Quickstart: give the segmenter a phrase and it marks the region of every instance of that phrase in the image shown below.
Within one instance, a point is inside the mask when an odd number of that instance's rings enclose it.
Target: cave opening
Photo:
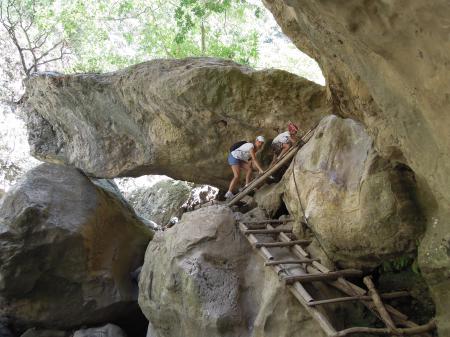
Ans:
[[[273,216],[274,219],[278,219],[283,216],[287,217],[291,215],[290,214],[284,201],[282,200],[281,199],[281,203],[279,208],[278,208]]]

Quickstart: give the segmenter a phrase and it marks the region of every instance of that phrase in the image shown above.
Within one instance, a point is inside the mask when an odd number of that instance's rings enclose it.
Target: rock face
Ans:
[[[276,132],[285,128],[289,119],[298,122],[302,130],[307,130],[329,111],[322,87],[290,73],[278,70],[256,71],[229,61],[210,58],[190,58],[181,60],[156,60],[136,65],[115,73],[67,75],[44,74],[33,77],[27,83],[27,102],[30,109],[28,122],[29,140],[33,155],[44,161],[72,164],[92,176],[110,178],[120,176],[134,176],[146,174],[163,174],[180,180],[191,181],[223,187],[229,183],[231,172],[226,162],[229,147],[235,142],[243,139],[252,140],[258,133],[273,137]]]
[[[43,164],[28,172],[20,182],[4,196],[0,205],[0,315],[8,316],[15,326],[26,327],[38,326],[46,328],[70,328],[85,324],[92,324],[119,319],[136,309],[137,285],[131,278],[130,273],[142,263],[146,247],[153,234],[138,219],[134,212],[115,193],[112,185],[99,182],[95,185],[76,169],[52,164]]]
[[[450,72],[449,33],[450,7],[447,0],[427,1],[375,1],[367,2],[351,1],[339,2],[296,0],[292,1],[264,0],[265,4],[271,11],[284,31],[300,49],[316,59],[322,67],[327,83],[327,90],[340,114],[358,119],[364,123],[375,137],[377,148],[383,156],[397,160],[411,167],[416,176],[421,204],[427,219],[425,236],[419,247],[419,263],[433,294],[437,307],[438,324],[441,336],[450,336],[450,229],[450,113],[450,83],[447,76]]]
[[[127,337],[125,333],[123,332],[121,328],[116,325],[112,324],[107,324],[107,325],[100,327],[95,328],[83,329],[77,331],[76,330],[72,337],[123,337]]]
[[[264,267],[259,256],[252,252],[250,246],[236,229],[232,212],[228,208],[221,206],[211,206],[184,214],[180,223],[166,231],[164,235],[157,233],[148,247],[139,285],[139,305],[150,322],[149,337],[170,337],[174,336],[193,337],[251,337],[321,337],[323,333],[318,325],[280,282],[274,272]]]
[[[374,267],[386,260],[413,252],[416,248],[416,242],[423,229],[423,219],[417,205],[416,194],[416,187],[413,173],[402,166],[397,166],[380,157],[374,149],[372,140],[361,124],[350,119],[343,119],[333,115],[322,119],[310,141],[300,150],[283,178],[284,192],[284,200],[290,213],[299,219],[304,212],[313,231],[331,259],[345,267]]]
[[[127,198],[130,203],[138,214],[147,219],[155,222],[161,226],[166,225],[172,217],[181,217],[180,207],[189,199],[193,186],[192,185],[182,181],[172,180],[163,180],[148,188],[140,188],[132,192]]]
[[[33,328],[26,330],[20,337],[68,337],[70,333],[68,332],[57,330],[45,330]]]

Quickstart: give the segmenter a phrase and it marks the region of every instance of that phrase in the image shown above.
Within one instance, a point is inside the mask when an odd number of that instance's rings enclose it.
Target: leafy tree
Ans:
[[[67,44],[58,32],[58,28],[56,23],[46,19],[46,15],[47,7],[53,4],[51,0],[44,1],[24,0],[3,0],[0,6],[0,22],[17,51],[23,73],[27,78],[34,72],[38,71],[47,64],[57,61],[62,61],[64,56],[68,54]]]

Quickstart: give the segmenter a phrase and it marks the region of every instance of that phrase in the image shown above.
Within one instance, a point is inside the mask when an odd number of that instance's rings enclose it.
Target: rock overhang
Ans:
[[[177,179],[225,187],[231,174],[226,161],[227,150],[234,141],[244,139],[251,140],[258,134],[264,134],[269,138],[285,128],[288,120],[295,120],[305,132],[332,109],[327,100],[325,88],[286,71],[271,69],[257,71],[230,61],[213,58],[189,58],[180,60],[155,60],[133,66],[113,73],[64,75],[49,73],[34,76],[27,81],[27,95],[29,142],[34,156],[45,161],[70,164],[79,168],[91,176],[108,178],[149,174],[164,174]]]

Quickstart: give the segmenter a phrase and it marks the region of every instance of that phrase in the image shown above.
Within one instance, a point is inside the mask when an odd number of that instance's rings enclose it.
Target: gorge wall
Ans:
[[[359,148],[378,155],[355,158],[365,178],[372,179],[384,175],[381,183],[371,185],[372,189],[360,194],[346,184],[348,190],[358,196],[372,196],[380,191],[391,197],[389,217],[398,216],[390,229],[392,236],[403,230],[409,231],[408,238],[398,247],[391,245],[393,255],[413,251],[419,240],[419,263],[436,303],[440,336],[450,335],[450,198],[450,100],[449,67],[450,8],[447,1],[351,1],[342,2],[294,0],[266,0],[265,4],[272,12],[285,32],[299,48],[319,61],[327,81],[327,87],[323,88],[289,73],[274,70],[258,71],[227,61],[205,58],[178,60],[155,60],[109,74],[85,74],[75,75],[41,74],[30,79],[27,85],[30,143],[35,156],[49,162],[69,164],[79,168],[89,175],[99,177],[134,176],[144,174],[165,174],[175,178],[224,187],[228,182],[230,172],[225,159],[230,143],[243,138],[251,139],[259,132],[271,137],[283,129],[287,120],[297,121],[305,131],[331,112],[357,121],[348,122],[353,132],[340,143],[350,146],[360,141]],[[415,217],[410,204],[404,210],[390,189],[400,178],[414,185],[419,216]],[[163,303],[170,300],[171,283],[183,282],[189,290],[195,277],[186,272],[181,280],[157,279],[170,294],[154,293]],[[141,297],[141,305],[149,317],[157,311],[157,304]],[[159,252],[157,256],[168,261],[176,261],[175,252]],[[160,248],[150,245],[155,250],[174,246],[170,237],[160,240]],[[318,166],[312,168],[328,175],[332,166]],[[362,124],[375,142],[372,149],[368,135],[361,136]],[[192,258],[188,246],[182,256],[187,264]],[[286,198],[288,208],[295,214],[295,205]],[[171,319],[178,319],[172,312],[160,312]],[[206,331],[211,327],[200,322],[193,322]],[[389,167],[377,177],[379,165]],[[153,268],[150,250],[147,250],[148,264]],[[177,271],[185,272],[188,267],[175,265]],[[384,209],[378,209],[377,217],[386,214]],[[193,303],[200,313],[203,304]],[[145,280],[141,280],[142,288],[149,288]],[[236,318],[225,315],[226,322]],[[151,273],[144,269],[147,281]],[[344,166],[346,157],[337,163]],[[220,327],[218,320],[209,323]],[[323,158],[324,154],[317,152],[317,158]],[[348,256],[339,256],[343,262]],[[308,186],[314,193],[315,186]]]
[[[376,146],[381,155],[409,166],[416,175],[420,202],[427,219],[426,231],[419,248],[420,267],[426,277],[437,305],[439,329],[442,336],[450,335],[450,321],[447,316],[450,311],[450,204],[450,117],[450,83],[447,78],[450,71],[450,21],[450,7],[447,1],[354,1],[265,0],[264,4],[273,14],[284,31],[300,49],[316,59],[321,66],[327,81],[327,92],[338,114],[362,121],[376,141]]]

